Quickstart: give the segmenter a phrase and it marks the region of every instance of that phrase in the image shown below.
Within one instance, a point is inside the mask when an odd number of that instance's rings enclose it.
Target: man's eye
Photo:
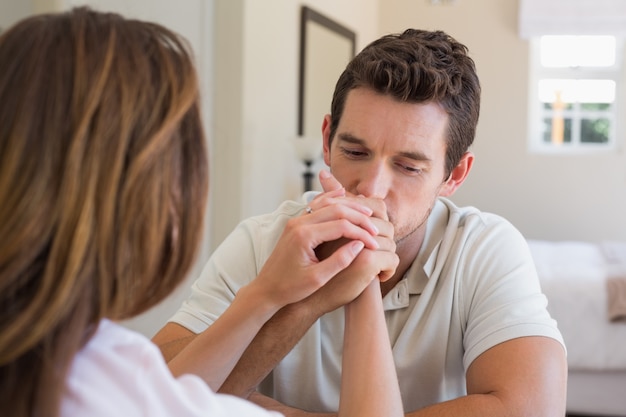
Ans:
[[[422,169],[408,165],[402,164],[397,164],[401,169],[409,173],[414,174],[418,174],[422,172]]]
[[[365,152],[358,150],[345,148],[341,148],[342,153],[347,156],[353,158],[359,158],[363,157],[367,155],[366,152]]]

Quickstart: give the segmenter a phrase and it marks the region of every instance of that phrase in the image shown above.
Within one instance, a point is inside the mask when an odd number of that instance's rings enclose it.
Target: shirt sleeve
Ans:
[[[210,258],[199,277],[192,286],[192,293],[179,310],[170,320],[179,324],[196,333],[201,332],[214,322],[230,305],[239,289],[253,280],[257,275],[276,245],[289,219],[299,214],[303,209],[305,202],[286,201],[274,212],[246,219],[238,225],[228,237],[223,241]]]
[[[532,257],[525,239],[510,223],[494,215],[482,228],[478,228],[476,233],[468,237],[466,244],[466,254],[462,257],[465,261],[459,265],[464,278],[458,281],[465,287],[458,293],[463,294],[461,311],[466,315],[463,322],[467,323],[464,335],[465,354],[463,360],[466,369],[481,353],[498,344],[515,338],[529,336],[543,336],[555,339],[564,346],[563,340],[555,321],[550,316],[547,310],[547,299],[542,292]]]
[[[258,250],[255,240],[256,236],[256,221],[249,219],[238,225],[216,250],[212,255],[199,276],[192,286],[190,297],[184,301],[181,307],[173,316],[170,321],[177,323],[196,333],[202,332],[218,318],[228,307],[232,302],[238,290],[256,277],[258,273],[256,265]]]

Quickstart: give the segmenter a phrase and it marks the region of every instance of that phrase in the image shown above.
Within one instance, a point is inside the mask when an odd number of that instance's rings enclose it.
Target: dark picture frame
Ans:
[[[330,105],[335,84],[341,73],[349,61],[354,57],[356,49],[356,33],[339,23],[306,6],[302,6],[300,24],[299,87],[298,120],[298,136],[311,136],[315,132],[319,132],[323,115],[330,112]],[[308,120],[308,115],[319,115],[318,120]]]

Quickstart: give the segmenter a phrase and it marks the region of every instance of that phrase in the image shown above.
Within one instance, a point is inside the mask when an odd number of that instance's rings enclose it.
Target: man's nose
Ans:
[[[391,173],[389,168],[382,163],[371,163],[364,167],[359,180],[356,190],[358,194],[373,198],[385,199],[391,185]]]

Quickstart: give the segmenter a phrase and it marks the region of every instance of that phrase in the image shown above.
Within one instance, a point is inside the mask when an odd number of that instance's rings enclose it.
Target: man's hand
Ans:
[[[349,266],[358,254],[365,248],[376,251],[381,245],[388,246],[388,242],[381,238],[380,227],[384,228],[384,234],[390,233],[386,225],[371,217],[372,211],[369,207],[356,199],[344,200],[345,191],[341,188],[324,193],[309,206],[310,210],[288,221],[278,242],[270,257],[266,261],[259,274],[248,286],[254,289],[258,300],[266,300],[271,304],[280,307],[302,300],[316,291],[342,270]],[[326,242],[337,242],[333,252],[319,259],[314,250]]]
[[[314,306],[319,315],[325,314],[355,299],[374,278],[384,281],[392,277],[400,260],[395,252],[394,230],[393,226],[388,220],[385,203],[381,200],[345,194],[340,200],[334,199],[332,203],[339,204],[361,204],[370,208],[372,213],[371,221],[379,232],[375,237],[378,247],[376,248],[368,247],[362,250],[350,266],[340,272],[325,286],[309,297],[306,301]],[[315,248],[315,254],[321,261],[332,255],[349,240],[344,237],[333,241],[324,242]],[[325,193],[331,193],[342,188],[341,184],[327,171],[321,171],[319,178]],[[313,201],[317,203],[327,203],[327,194],[321,194]]]
[[[363,197],[347,196],[342,186],[328,172],[320,173],[320,179],[326,190],[309,203],[310,211],[290,220],[280,241],[258,277],[250,285],[263,283],[261,291],[274,291],[276,300],[295,300],[318,286],[322,286],[299,302],[295,301],[279,310],[261,329],[244,353],[241,359],[220,389],[221,392],[247,397],[259,383],[293,347],[320,316],[354,300],[376,276],[384,279],[392,275],[398,263],[393,236],[393,227],[387,220],[384,202]],[[321,256],[324,244],[334,245],[330,251]],[[300,268],[299,277],[294,277],[292,268]],[[361,248],[357,255],[350,244]]]
[[[375,279],[385,280],[393,275],[399,262],[399,258],[395,252],[396,247],[393,238],[393,227],[387,222],[384,227],[380,227],[381,233],[376,237],[380,247],[376,250],[363,249],[349,266],[340,272],[325,285],[306,299],[304,300],[317,311],[317,315],[322,315],[350,302],[360,295],[363,290]]]

